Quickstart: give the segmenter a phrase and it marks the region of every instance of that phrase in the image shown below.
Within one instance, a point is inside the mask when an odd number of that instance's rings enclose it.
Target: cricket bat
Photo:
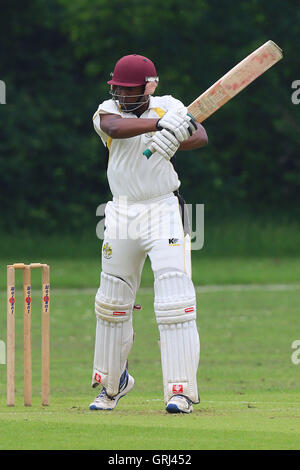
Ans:
[[[206,119],[252,82],[276,63],[283,57],[282,49],[272,41],[270,40],[264,44],[249,55],[234,67],[188,106],[188,113],[192,115],[195,120],[200,123]],[[151,146],[142,153],[149,158],[155,150]]]

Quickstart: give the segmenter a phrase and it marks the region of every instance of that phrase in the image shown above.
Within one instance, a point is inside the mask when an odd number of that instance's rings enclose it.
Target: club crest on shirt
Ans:
[[[102,250],[104,258],[109,259],[112,257],[112,250],[111,246],[107,243],[106,242],[103,246]]]

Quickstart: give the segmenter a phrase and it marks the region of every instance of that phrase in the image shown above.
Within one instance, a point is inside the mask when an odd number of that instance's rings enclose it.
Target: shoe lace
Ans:
[[[128,374],[126,368],[125,370],[121,377],[119,387],[119,392],[127,386],[128,380]],[[113,401],[116,398],[112,397],[111,397],[107,394],[106,389],[107,388],[103,387],[100,393],[97,397],[97,398],[101,399],[106,398]]]
[[[100,393],[97,397],[97,398],[101,399],[106,398],[110,400],[115,400],[115,398],[113,397],[108,396],[106,392],[106,388],[105,390],[104,386]]]

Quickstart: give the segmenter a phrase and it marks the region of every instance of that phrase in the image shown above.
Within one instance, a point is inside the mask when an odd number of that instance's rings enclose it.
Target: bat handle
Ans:
[[[155,150],[150,144],[150,147],[143,152],[143,155],[147,157],[148,160],[154,152]],[[192,120],[194,128],[197,128],[197,124],[196,126],[195,121],[196,120],[192,114],[190,113],[188,113],[186,114],[192,118]]]
[[[143,155],[147,157],[148,160],[154,152],[155,151],[153,147],[150,144],[150,147],[143,152]]]

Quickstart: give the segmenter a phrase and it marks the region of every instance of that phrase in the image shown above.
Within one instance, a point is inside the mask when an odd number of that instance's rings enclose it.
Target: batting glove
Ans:
[[[168,111],[156,124],[157,129],[160,130],[164,128],[173,132],[179,142],[181,142],[189,138],[197,130],[197,126],[192,116],[187,113],[187,108],[180,108],[182,109],[172,110]]]
[[[165,159],[170,160],[178,149],[180,144],[180,143],[177,139],[172,133],[165,129],[162,130],[154,134],[153,140],[151,145],[155,151],[165,158]]]
[[[172,131],[186,121],[187,112],[187,108],[180,108],[180,113],[178,109],[172,109],[166,112],[162,118],[158,121],[157,126],[158,127],[165,128]]]
[[[174,131],[172,131],[178,140],[179,142],[183,142],[183,141],[188,139],[197,129],[197,125],[196,125],[194,120],[192,118],[189,125],[186,121],[181,126],[177,127]]]

